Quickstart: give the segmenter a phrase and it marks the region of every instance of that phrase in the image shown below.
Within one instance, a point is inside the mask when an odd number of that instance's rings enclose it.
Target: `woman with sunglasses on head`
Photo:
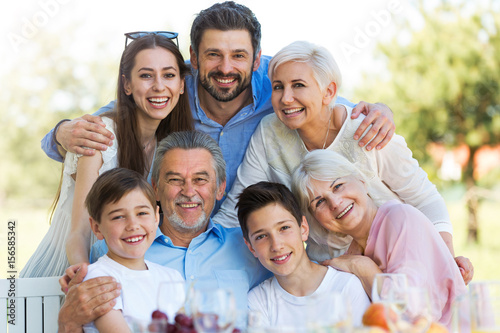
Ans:
[[[83,156],[70,153],[66,154],[62,178],[49,230],[35,252],[21,272],[19,277],[61,276],[69,265],[85,262],[89,262],[89,250],[94,241],[90,228],[88,213],[83,205],[88,192],[99,175],[108,170],[119,166],[137,171],[149,179],[157,143],[171,132],[193,130],[193,123],[187,95],[184,91],[184,78],[190,72],[177,46],[171,39],[177,36],[164,36],[159,33],[134,33],[125,35],[132,40],[123,52],[120,63],[117,90],[117,103],[115,109],[104,115],[103,120],[108,130],[112,131],[116,138],[113,145],[105,151],[98,151],[92,156]]]
[[[263,118],[252,137],[230,193],[213,221],[225,225],[231,222],[237,196],[249,185],[262,181],[269,181],[282,183],[290,187],[292,173],[308,151],[320,149],[336,151],[358,165],[378,189],[378,193],[387,200],[396,199],[411,204],[422,212],[431,220],[453,254],[452,227],[444,200],[422,170],[401,136],[395,135],[384,149],[368,150],[361,148],[353,137],[364,116],[354,119],[350,119],[352,108],[335,103],[342,79],[340,71],[330,52],[323,47],[304,41],[299,41],[286,46],[275,55],[270,62],[268,71],[272,86],[272,102],[274,113]],[[343,238],[311,228],[307,251],[312,260],[321,261],[335,257],[345,252],[350,244],[350,237]],[[467,258],[457,257],[457,264],[464,269],[464,280],[468,282],[472,277],[472,265]]]

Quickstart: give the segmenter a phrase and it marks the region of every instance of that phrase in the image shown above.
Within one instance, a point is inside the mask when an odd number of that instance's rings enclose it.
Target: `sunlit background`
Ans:
[[[180,47],[184,56],[188,56],[190,27],[196,13],[216,2],[208,0],[170,1],[166,0],[123,1],[25,0],[0,3],[0,103],[2,110],[0,145],[3,155],[0,161],[0,245],[6,244],[7,220],[17,219],[17,267],[19,271],[32,253],[48,228],[48,210],[57,188],[62,166],[44,156],[40,148],[40,139],[59,120],[93,112],[100,106],[114,99],[118,62],[124,47],[124,33],[141,30],[169,30],[179,32]],[[326,46],[337,60],[343,75],[343,84],[339,94],[355,102],[361,100],[386,102],[394,111],[398,132],[407,138],[408,144],[445,197],[455,228],[455,246],[457,254],[470,257],[476,266],[476,278],[500,278],[500,270],[487,263],[500,257],[500,246],[496,236],[500,234],[500,228],[496,222],[499,211],[500,152],[497,145],[500,137],[500,108],[496,99],[482,99],[476,104],[489,103],[484,120],[474,118],[474,122],[493,124],[480,146],[489,149],[472,186],[468,186],[463,176],[471,150],[465,151],[460,139],[463,135],[452,130],[453,118],[446,119],[440,131],[425,130],[418,136],[414,127],[435,124],[422,109],[443,115],[454,107],[442,96],[434,96],[439,90],[448,91],[453,88],[439,89],[437,80],[425,75],[421,77],[401,76],[414,70],[412,53],[425,55],[428,66],[437,66],[436,73],[443,67],[438,64],[440,51],[469,31],[440,36],[440,28],[424,35],[424,46],[400,52],[399,47],[411,45],[415,32],[425,28],[431,22],[422,13],[431,15],[442,1],[423,1],[421,9],[417,1],[393,0],[365,0],[349,1],[327,0],[250,0],[238,1],[252,9],[262,25],[262,54],[271,55],[294,40],[307,40]],[[498,36],[500,1],[447,1],[455,13],[440,16],[439,21],[451,24],[459,17],[470,18],[479,10],[491,11],[491,15],[483,15],[481,21],[484,28],[472,37],[484,44],[495,44],[500,55]],[[468,200],[471,195],[477,195],[479,234],[477,242],[468,240]],[[483,61],[491,65],[491,72],[500,72],[500,57],[491,56]],[[5,249],[0,249],[0,278],[5,277],[7,271]],[[493,94],[498,92],[497,76],[485,77]],[[455,53],[468,49],[469,44],[465,38]],[[450,74],[449,82],[461,82],[461,76]],[[482,73],[469,81],[482,81]],[[386,53],[392,53],[395,59],[387,59]],[[422,100],[430,105],[420,106]],[[471,95],[479,95],[477,88]],[[471,99],[468,105],[475,105]]]

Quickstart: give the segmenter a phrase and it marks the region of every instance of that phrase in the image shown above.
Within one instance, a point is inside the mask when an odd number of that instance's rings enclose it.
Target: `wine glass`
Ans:
[[[339,333],[346,332],[350,332],[353,327],[351,305],[349,301],[338,292],[330,292],[328,293],[315,293],[308,298],[307,311],[307,332],[315,332],[328,331],[332,330]]]
[[[415,333],[422,333],[427,331],[432,321],[431,308],[429,294],[426,288],[412,287],[408,287],[405,289],[394,289],[389,298],[390,299],[384,300],[387,323],[390,331],[393,332],[404,333],[408,332]]]
[[[190,287],[185,281],[181,280],[174,281],[162,282],[159,287],[158,292],[157,305],[157,309],[166,314],[168,318],[168,322],[173,323],[175,316],[178,312],[186,312],[186,302],[188,295]]]
[[[482,332],[500,332],[500,281],[482,281],[480,282],[473,282],[469,284],[471,323],[471,331],[475,333]]]
[[[225,289],[194,289],[193,296],[191,302],[191,308],[193,317],[194,325],[198,333],[231,333],[234,327],[236,320],[236,303],[235,298],[231,290]]]
[[[390,298],[391,294],[396,290],[402,290],[407,288],[408,286],[407,276],[405,274],[395,273],[381,273],[375,275],[372,287],[372,292],[371,297],[373,303],[382,302]]]

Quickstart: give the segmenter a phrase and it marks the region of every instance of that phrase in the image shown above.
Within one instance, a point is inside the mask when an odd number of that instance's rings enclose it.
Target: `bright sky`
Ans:
[[[148,0],[138,1],[126,0],[122,1],[90,0],[85,1],[69,0],[24,0],[4,2],[0,5],[0,74],[22,52],[29,52],[29,44],[45,31],[54,31],[62,35],[67,34],[65,27],[74,22],[79,28],[75,36],[68,37],[82,41],[74,51],[76,64],[81,57],[97,56],[103,51],[95,49],[99,42],[105,42],[118,61],[124,42],[123,32],[143,30],[172,30],[180,33],[180,45],[184,55],[187,56],[190,27],[196,13],[218,1],[210,0]],[[262,44],[263,54],[272,55],[283,47],[296,40],[307,40],[323,45],[329,49],[337,60],[343,75],[344,93],[354,86],[360,79],[361,70],[378,71],[380,66],[373,59],[372,51],[375,44],[393,34],[395,29],[395,20],[415,15],[408,0],[361,0],[351,1],[329,0],[237,0],[237,2],[247,5],[256,15],[262,26]],[[22,41],[18,46],[13,40]]]

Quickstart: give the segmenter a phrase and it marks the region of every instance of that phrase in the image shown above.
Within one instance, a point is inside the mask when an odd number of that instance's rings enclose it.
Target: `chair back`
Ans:
[[[12,280],[6,279],[0,279],[0,318],[0,332],[17,333],[53,333],[57,332],[57,320],[58,314],[64,294],[61,290],[58,281],[60,277],[46,277],[42,278],[25,278]]]

